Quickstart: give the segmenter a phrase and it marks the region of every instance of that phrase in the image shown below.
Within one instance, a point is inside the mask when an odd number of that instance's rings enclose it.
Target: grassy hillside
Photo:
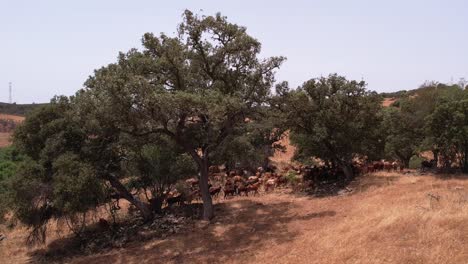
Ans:
[[[197,229],[198,223],[188,226],[186,231],[164,237],[145,237],[145,233],[135,234],[138,238],[120,248],[91,253],[85,256],[73,254],[66,236],[66,231],[50,240],[47,246],[29,249],[22,244],[28,232],[20,228],[5,233],[8,239],[3,242],[0,258],[9,263],[26,263],[47,262],[47,256],[58,255],[57,263],[109,263],[113,262],[134,263],[263,263],[348,263],[466,263],[468,249],[465,245],[468,237],[468,229],[465,224],[468,219],[466,190],[468,183],[464,178],[442,178],[432,175],[389,173],[378,173],[365,176],[350,187],[350,192],[339,196],[320,198],[290,194],[286,188],[254,197],[219,198],[215,201],[218,214],[212,225]]]
[[[381,96],[385,98],[393,98],[397,99],[402,98],[414,96],[417,96],[418,93],[432,91],[436,89],[443,90],[447,90],[456,88],[459,89],[459,85],[449,85],[443,84],[439,83],[441,84],[425,84],[420,87],[416,89],[408,90],[402,90],[394,92],[392,92],[380,93]]]
[[[40,106],[44,104],[15,104],[1,103],[0,101],[0,148],[8,146],[11,144],[11,134],[15,127],[24,120],[24,116],[35,108]]]

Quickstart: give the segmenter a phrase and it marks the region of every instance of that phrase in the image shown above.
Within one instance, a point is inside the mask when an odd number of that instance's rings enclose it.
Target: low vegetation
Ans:
[[[21,116],[25,116],[25,115],[38,107],[45,105],[46,104],[20,104],[12,103],[14,104],[1,103],[0,101],[0,113],[10,115]]]

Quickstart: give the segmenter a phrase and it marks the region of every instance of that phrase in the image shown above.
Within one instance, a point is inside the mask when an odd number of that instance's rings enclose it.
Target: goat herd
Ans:
[[[218,198],[222,192],[224,199],[236,196],[240,196],[259,195],[261,191],[267,193],[272,191],[276,188],[288,185],[295,185],[303,189],[312,189],[323,183],[345,181],[346,177],[342,169],[338,167],[322,165],[323,166],[288,166],[280,170],[275,166],[270,166],[265,169],[262,167],[257,168],[255,172],[244,170],[234,170],[228,171],[221,169],[217,166],[211,166],[209,169],[209,192],[213,199]],[[166,206],[178,205],[187,203],[189,204],[193,201],[201,199],[201,194],[199,188],[199,181],[195,178],[190,178],[185,181],[182,190],[178,190],[167,193],[166,202]],[[352,168],[354,175],[370,173],[380,171],[403,170],[403,166],[399,162],[378,161],[367,163],[353,163]]]
[[[262,187],[265,192],[273,191],[277,187],[285,185],[287,181],[285,177],[275,172],[277,168],[271,165],[266,171],[260,166],[254,174],[246,170],[233,170],[226,172],[220,169],[216,166],[211,166],[209,170],[210,174],[209,183],[209,191],[212,198],[218,198],[222,191],[225,199],[234,196],[240,196],[259,195]],[[180,190],[169,192],[166,201],[167,206],[171,206],[175,204],[191,203],[192,201],[201,199],[201,193],[199,189],[199,181],[195,178],[190,178],[185,181],[183,190]]]

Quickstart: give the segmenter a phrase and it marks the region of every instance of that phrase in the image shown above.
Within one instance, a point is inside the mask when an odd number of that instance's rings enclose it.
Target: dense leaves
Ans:
[[[412,156],[417,154],[423,138],[423,132],[421,128],[417,126],[417,123],[412,120],[412,115],[403,109],[400,109],[395,107],[391,107],[383,110],[384,119],[382,127],[382,133],[385,138],[385,150],[386,156],[390,159],[396,159],[402,162],[403,165],[407,168],[409,167],[409,163]]]
[[[49,220],[87,211],[94,208],[104,201],[105,189],[103,183],[97,181],[96,172],[86,158],[83,150],[87,136],[79,124],[74,120],[70,113],[72,105],[67,98],[62,97],[53,99],[50,105],[44,106],[32,112],[21,126],[15,131],[14,138],[15,147],[25,156],[24,162],[20,163],[15,176],[11,181],[10,196],[13,202],[12,208],[17,218],[32,228],[31,241],[44,240],[46,227]]]
[[[443,159],[442,161],[445,168],[448,169],[452,166],[452,162],[461,167],[466,171],[468,170],[467,153],[468,155],[468,99],[464,99],[466,100],[454,101],[441,104],[435,109],[434,113],[429,116],[427,126],[428,134],[431,136],[432,142],[437,148]]]
[[[120,54],[118,62],[97,70],[86,83],[86,87],[79,96],[86,106],[85,110],[100,126],[109,127],[133,136],[165,135],[183,149],[197,163],[200,176],[200,184],[204,205],[204,219],[213,218],[212,202],[208,192],[207,173],[211,154],[226,145],[227,140],[242,143],[251,139],[236,139],[246,133],[246,118],[253,118],[261,109],[270,96],[270,89],[274,83],[274,71],[284,59],[280,56],[260,60],[259,55],[261,48],[260,42],[247,34],[245,28],[228,22],[226,18],[219,14],[215,16],[199,17],[186,10],[176,36],[172,38],[164,34],[158,36],[148,33],[143,36],[143,51],[134,50]]]
[[[366,155],[372,152],[378,141],[379,116],[377,114],[381,107],[376,93],[367,91],[364,82],[350,81],[343,77],[335,74],[325,78],[313,79],[306,82],[296,90],[278,90],[285,100],[280,106],[287,114],[286,120],[291,128],[291,139],[298,147],[298,156],[314,156],[331,163],[343,167],[348,177],[352,177],[350,166],[353,158],[359,155]]]
[[[150,192],[152,197],[162,197],[164,192],[170,190],[173,185],[179,180],[185,179],[196,174],[196,166],[191,157],[186,154],[176,145],[167,139],[162,138],[159,144],[146,144],[133,150],[132,156],[128,163],[129,177],[128,185],[130,189],[141,190],[145,193]]]

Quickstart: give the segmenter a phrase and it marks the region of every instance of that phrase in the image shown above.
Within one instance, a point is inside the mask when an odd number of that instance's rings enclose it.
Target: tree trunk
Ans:
[[[409,168],[410,160],[411,160],[411,156],[409,157],[405,157],[401,159],[401,160],[403,164],[404,168]]]
[[[154,213],[159,214],[162,212],[162,206],[164,201],[164,197],[162,196],[157,196],[155,197],[154,197],[149,200],[151,209]]]
[[[113,188],[117,191],[120,196],[128,201],[138,209],[141,213],[145,221],[145,222],[150,220],[153,219],[153,214],[148,205],[132,195],[127,189],[115,176],[111,175],[107,175],[107,179],[110,183]]]
[[[354,178],[354,174],[352,169],[350,165],[346,164],[343,164],[342,167],[344,173],[346,178],[348,181]]]
[[[199,166],[200,175],[199,184],[200,190],[202,195],[203,207],[203,219],[208,221],[212,219],[214,217],[214,213],[212,199],[209,191],[208,182],[208,161],[206,156],[204,156],[201,160]]]
[[[263,169],[266,170],[268,169],[270,162],[270,158],[272,151],[272,146],[270,145],[266,145],[264,148],[264,153],[265,157],[262,164]]]
[[[439,159],[439,153],[440,153],[439,149],[433,149],[432,151],[433,153],[435,164],[436,169],[438,167]]]
[[[464,173],[468,173],[468,142],[465,142],[464,149],[464,158],[463,171]]]

